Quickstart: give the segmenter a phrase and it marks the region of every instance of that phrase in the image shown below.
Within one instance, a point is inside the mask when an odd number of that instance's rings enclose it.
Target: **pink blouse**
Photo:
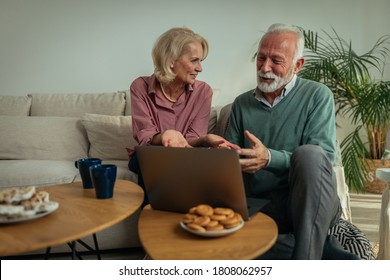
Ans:
[[[145,145],[150,143],[154,135],[158,134],[169,129],[173,129],[182,133],[186,140],[194,139],[207,134],[211,108],[212,94],[212,88],[206,83],[201,81],[197,81],[192,85],[188,85],[185,90],[185,93],[180,96],[176,103],[171,107],[171,103],[168,103],[163,97],[156,93],[156,89],[160,86],[154,75],[147,77],[146,76],[137,78],[130,86],[131,98],[131,109],[133,136],[139,145]],[[128,149],[130,157],[134,150]]]

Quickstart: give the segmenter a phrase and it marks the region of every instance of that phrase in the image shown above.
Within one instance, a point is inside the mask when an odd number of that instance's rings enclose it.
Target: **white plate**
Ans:
[[[218,237],[227,235],[232,233],[240,229],[244,226],[244,221],[241,221],[240,225],[237,226],[233,228],[222,230],[200,232],[202,231],[196,231],[189,228],[182,222],[180,222],[180,226],[185,230],[191,233],[199,236],[208,237]]]
[[[51,211],[39,212],[30,216],[11,217],[0,216],[0,224],[16,223],[21,222],[28,221],[36,219],[43,217],[52,213],[58,209],[58,205],[57,203],[57,207],[50,210]]]

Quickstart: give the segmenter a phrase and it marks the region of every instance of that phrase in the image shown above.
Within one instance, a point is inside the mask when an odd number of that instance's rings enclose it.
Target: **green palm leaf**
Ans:
[[[365,190],[364,182],[368,172],[368,165],[365,159],[365,155],[367,151],[364,144],[361,140],[359,135],[359,131],[361,127],[359,127],[346,137],[340,144],[342,160],[343,163],[346,180],[347,185],[352,189],[359,192],[364,192]]]
[[[343,114],[348,115],[354,125],[358,125],[357,129],[347,136],[341,144],[343,164],[347,182],[351,189],[358,191],[365,191],[364,183],[368,172],[367,158],[377,159],[383,156],[386,137],[390,121],[390,90],[389,81],[376,82],[371,76],[371,72],[374,68],[382,75],[386,59],[390,53],[390,35],[380,37],[370,50],[362,55],[358,55],[353,49],[352,43],[343,40],[333,28],[331,33],[323,32],[321,36],[316,32],[305,30],[305,64],[299,73],[301,77],[321,82],[328,86],[333,91],[336,108],[336,114]],[[367,130],[367,140],[362,139],[359,134],[363,128]]]

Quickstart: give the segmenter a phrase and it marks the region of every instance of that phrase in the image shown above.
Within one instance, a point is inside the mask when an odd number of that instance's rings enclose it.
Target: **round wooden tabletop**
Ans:
[[[0,224],[0,256],[6,256],[28,252],[35,250],[54,246],[77,240],[90,235],[107,228],[123,220],[138,210],[143,201],[144,194],[142,189],[137,185],[129,181],[121,180],[117,180],[115,184],[113,198],[107,199],[98,199],[96,198],[94,189],[83,189],[81,182],[43,187],[36,188],[39,190],[44,190],[48,192],[51,200],[59,203],[59,208],[54,212],[46,216],[36,219],[24,222]]]
[[[260,212],[256,214],[239,230],[228,235],[220,237],[203,237],[194,235],[181,228],[180,222],[185,214],[165,211],[154,210],[148,205],[142,210],[139,221],[138,227],[140,240],[143,247],[151,259],[168,260],[195,260],[199,259],[218,260],[234,259],[232,260],[247,259],[253,259],[269,250],[277,240],[277,226],[273,219],[266,215]]]

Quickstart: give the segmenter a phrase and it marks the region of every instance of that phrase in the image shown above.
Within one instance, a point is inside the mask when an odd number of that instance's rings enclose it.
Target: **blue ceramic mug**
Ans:
[[[101,164],[99,165],[94,165],[90,167],[90,176],[92,180],[92,183],[96,193],[96,198],[101,199],[112,198],[117,174],[117,166],[112,164]]]
[[[88,189],[93,188],[93,187],[90,175],[90,169],[89,171],[90,166],[101,164],[101,159],[97,158],[83,158],[76,161],[75,160],[75,165],[79,170],[83,185],[83,188]]]

